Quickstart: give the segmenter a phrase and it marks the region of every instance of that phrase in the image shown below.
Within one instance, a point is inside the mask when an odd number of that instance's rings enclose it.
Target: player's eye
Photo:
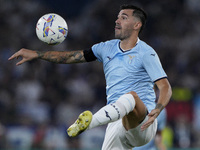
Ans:
[[[118,19],[123,20],[129,19],[128,18],[128,17],[124,15],[120,16],[118,16],[117,19],[118,21]]]
[[[124,20],[126,20],[128,18],[125,16],[120,17]]]

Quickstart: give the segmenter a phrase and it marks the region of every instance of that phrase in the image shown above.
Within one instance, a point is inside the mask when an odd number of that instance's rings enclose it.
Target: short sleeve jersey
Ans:
[[[147,107],[148,111],[151,111],[155,106],[155,98],[156,98],[154,90],[153,91],[154,82],[162,78],[166,78],[167,76],[163,69],[158,56],[154,49],[144,42],[138,39],[136,46],[130,50],[124,51],[120,48],[120,40],[116,39],[108,41],[99,43],[92,46],[92,50],[98,61],[102,62],[106,81],[107,104],[115,102],[120,96],[131,91],[135,91]]]

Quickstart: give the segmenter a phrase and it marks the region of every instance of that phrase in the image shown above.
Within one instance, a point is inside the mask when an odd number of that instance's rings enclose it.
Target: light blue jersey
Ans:
[[[166,109],[163,109],[157,118],[158,125],[157,128],[158,131],[161,131],[166,127],[167,117]],[[139,147],[136,147],[132,149],[134,150],[157,150],[155,143],[155,139],[152,139],[150,142],[143,146]]]
[[[155,108],[155,98],[156,98],[154,90],[153,91],[154,82],[159,79],[167,77],[167,76],[162,67],[159,59],[157,54],[152,47],[151,47],[144,42],[138,39],[138,41],[135,47],[127,51],[123,51],[120,47],[120,40],[115,39],[108,41],[99,43],[92,46],[92,51],[99,61],[103,63],[104,72],[106,81],[107,104],[115,102],[120,96],[131,91],[135,91],[147,107],[149,112]]]

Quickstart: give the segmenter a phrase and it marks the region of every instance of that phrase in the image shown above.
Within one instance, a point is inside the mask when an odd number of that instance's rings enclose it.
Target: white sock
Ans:
[[[103,107],[98,111],[94,114],[91,122],[88,128],[89,129],[91,129],[95,127],[113,122],[121,118],[122,118],[134,109],[135,105],[135,100],[131,94],[125,94],[121,96],[115,103],[109,104]]]

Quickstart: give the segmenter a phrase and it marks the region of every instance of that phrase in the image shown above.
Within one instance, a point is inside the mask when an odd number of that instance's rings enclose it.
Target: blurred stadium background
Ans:
[[[120,5],[129,2],[141,6],[145,9],[149,16],[146,28],[140,37],[154,48],[159,55],[164,68],[167,73],[173,89],[173,95],[171,101],[167,107],[168,120],[167,126],[163,132],[164,142],[170,150],[178,150],[182,149],[191,150],[195,150],[200,149],[200,52],[200,0],[135,0],[55,0],[0,0],[0,149],[5,150],[29,150],[33,149],[44,150],[99,150],[103,141],[105,126],[99,127],[82,134],[76,138],[69,138],[64,130],[74,121],[80,112],[87,109],[91,110],[95,112],[106,103],[105,98],[105,82],[101,63],[95,62],[84,64],[65,65],[55,64],[39,60],[30,62],[17,67],[15,65],[16,61],[6,61],[12,54],[23,47],[38,50],[73,50],[89,48],[95,43],[113,38],[115,21]],[[69,33],[65,42],[56,46],[49,46],[39,41],[36,36],[35,31],[35,27],[38,19],[43,15],[50,12],[58,13],[66,19],[69,29]]]

